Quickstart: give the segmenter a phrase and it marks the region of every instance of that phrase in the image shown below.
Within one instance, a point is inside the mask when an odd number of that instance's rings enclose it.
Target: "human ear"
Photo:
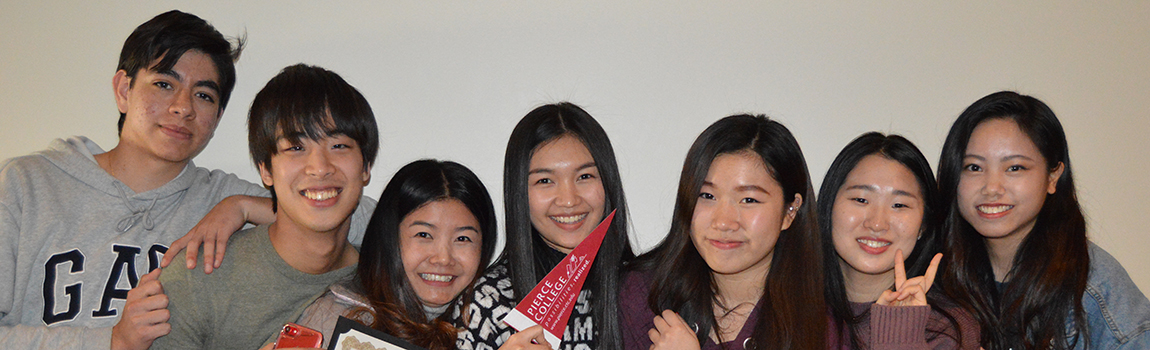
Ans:
[[[114,75],[112,84],[115,99],[119,112],[126,114],[128,109],[128,92],[131,88],[132,84],[132,78],[127,76],[127,72],[124,70],[118,70]]]
[[[272,175],[267,167],[263,164],[259,164],[258,169],[260,173],[260,177],[265,187],[269,187],[273,186],[273,179]]]
[[[1054,194],[1056,191],[1057,184],[1061,176],[1065,169],[1065,163],[1059,162],[1057,166],[1049,173],[1048,178],[1048,186],[1047,190],[1048,194]]]
[[[788,229],[793,222],[796,217],[798,212],[803,204],[802,195],[796,193],[793,200],[787,207],[780,230],[784,230]]]

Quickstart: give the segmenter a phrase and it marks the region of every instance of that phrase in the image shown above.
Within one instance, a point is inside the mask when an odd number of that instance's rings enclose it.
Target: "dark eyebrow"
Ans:
[[[1011,155],[1002,158],[1001,161],[1007,161],[1017,159],[1021,159],[1030,161],[1034,161],[1033,159],[1025,155],[1019,154]],[[965,158],[973,158],[980,161],[986,161],[986,158],[976,155],[968,154],[963,157]]]
[[[844,188],[843,190],[852,190],[854,189],[870,191],[878,191],[877,187],[872,185],[858,184],[859,185],[855,185]]]
[[[764,193],[769,194],[770,192],[763,188],[757,185],[744,185],[738,186],[736,187],[736,191],[758,191]]]
[[[409,225],[409,227],[414,226],[426,226],[430,228],[435,228],[437,227],[433,224],[423,221],[416,221]]]
[[[179,80],[181,79],[181,77],[178,73],[171,69],[168,69],[164,70],[160,70],[155,73],[167,76],[174,79]]]
[[[597,164],[593,161],[591,161],[580,166],[575,170],[577,171],[581,171],[590,168],[597,167]]]
[[[757,185],[742,185],[735,188],[736,191],[758,191],[763,193],[770,194],[770,192],[761,187]],[[709,186],[714,187],[713,183],[709,181],[704,181],[702,187]]]
[[[423,221],[415,221],[408,227],[415,226],[425,226],[429,228],[435,229],[437,226],[433,224]],[[457,232],[462,231],[473,231],[477,233],[481,233],[478,229],[472,226],[464,226],[456,229]]]
[[[918,196],[917,195],[907,191],[901,190],[896,190],[892,193],[897,196],[905,196],[913,198],[918,198]]]
[[[538,168],[529,170],[528,175],[531,175],[541,173],[551,174],[555,172],[555,170],[550,168]],[[580,165],[575,171],[581,171],[590,168],[597,167],[596,163],[593,161]]]
[[[1029,161],[1034,161],[1034,160],[1027,156],[1019,154],[1015,155],[1012,155],[1005,157],[1002,158],[1002,161],[1007,161],[1017,159],[1021,159]]]
[[[202,80],[194,83],[193,86],[196,87],[205,87],[211,89],[218,94],[220,93],[220,88],[218,83],[214,81],[210,80]],[[164,75],[169,77],[178,81],[181,80],[180,74],[171,69],[167,69],[165,70],[157,71],[158,74]]]
[[[220,89],[218,83],[214,81],[208,80],[202,80],[197,82],[192,86],[199,87],[205,87],[212,90],[216,93],[220,93]]]
[[[861,190],[873,192],[878,192],[879,190],[878,186],[863,184],[856,184],[842,189],[845,190]],[[918,198],[918,196],[908,191],[896,189],[893,192],[894,195],[899,196],[906,196],[914,198]]]

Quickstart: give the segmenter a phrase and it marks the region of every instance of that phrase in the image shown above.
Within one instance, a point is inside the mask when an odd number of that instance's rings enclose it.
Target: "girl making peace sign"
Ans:
[[[900,136],[872,132],[861,135],[845,147],[835,159],[824,178],[818,200],[819,223],[823,241],[825,293],[832,316],[832,349],[889,349],[893,348],[978,349],[978,325],[968,313],[939,299],[939,293],[930,293],[940,259],[942,241],[936,220],[937,192],[933,175],[926,159],[912,143]],[[907,272],[916,277],[907,279]]]

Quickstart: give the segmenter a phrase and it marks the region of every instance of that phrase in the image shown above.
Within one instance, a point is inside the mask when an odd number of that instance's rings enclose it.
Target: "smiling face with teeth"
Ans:
[[[405,216],[400,224],[399,230],[400,254],[408,281],[423,304],[430,307],[440,307],[450,302],[471,284],[479,270],[482,242],[482,237],[478,220],[462,202],[456,199],[445,199],[427,203]]]
[[[1053,170],[1047,170],[1047,161],[1034,143],[1012,119],[997,118],[984,121],[973,130],[963,159],[964,165],[959,177],[957,202],[961,216],[991,244],[1002,243],[1016,247],[1033,228],[1047,195],[1055,193],[1057,181],[1063,170],[1061,163]]]
[[[528,194],[531,223],[547,245],[563,253],[568,253],[586,238],[604,217],[605,191],[595,161],[586,146],[576,136],[564,135],[539,145],[531,157],[528,174]]]
[[[262,182],[275,190],[277,208],[275,225],[277,230],[286,229],[324,233],[340,230],[346,235],[352,213],[360,200],[362,188],[370,179],[370,173],[363,163],[363,156],[357,141],[341,134],[312,140],[304,136],[295,142],[281,136],[277,141],[277,152],[271,156],[270,169],[259,165]]]
[[[903,164],[877,154],[871,154],[861,159],[849,173],[835,196],[832,211],[832,234],[834,247],[840,258],[840,265],[847,281],[857,280],[862,275],[887,275],[893,284],[895,252],[901,249],[905,257],[910,255],[920,234],[925,209],[922,190],[914,174]]]

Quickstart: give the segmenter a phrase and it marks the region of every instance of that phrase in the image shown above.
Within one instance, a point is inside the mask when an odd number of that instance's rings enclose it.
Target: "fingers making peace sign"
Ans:
[[[895,291],[887,290],[883,292],[875,303],[880,305],[891,306],[923,306],[927,305],[926,294],[930,289],[934,280],[943,255],[940,252],[933,257],[924,275],[908,279],[906,275],[903,252],[900,248],[895,255]]]

